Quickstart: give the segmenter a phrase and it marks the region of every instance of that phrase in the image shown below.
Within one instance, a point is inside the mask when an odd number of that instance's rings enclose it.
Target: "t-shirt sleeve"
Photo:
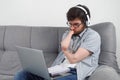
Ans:
[[[62,41],[66,36],[67,38],[67,36],[69,32],[69,30],[66,30],[62,36]]]
[[[83,48],[88,50],[89,52],[94,53],[100,49],[101,42],[100,35],[96,32],[95,32],[88,34],[88,35],[83,41],[80,46],[80,48]]]
[[[62,38],[61,42],[68,34],[70,32],[67,30],[63,33]],[[61,44],[59,44],[59,53],[61,50]]]

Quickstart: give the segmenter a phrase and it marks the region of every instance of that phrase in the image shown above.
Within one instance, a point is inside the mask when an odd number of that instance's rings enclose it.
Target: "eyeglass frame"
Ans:
[[[77,23],[71,24],[68,22],[65,23],[70,27],[72,27],[72,26],[76,28],[77,28],[81,25],[83,24],[81,23]]]

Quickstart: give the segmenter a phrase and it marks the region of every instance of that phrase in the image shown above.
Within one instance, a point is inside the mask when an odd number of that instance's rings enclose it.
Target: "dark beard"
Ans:
[[[78,32],[74,34],[72,35],[74,36],[80,36],[78,35],[86,29],[85,25],[82,29],[83,30]]]
[[[83,32],[85,28],[83,30],[77,33],[73,34],[73,36],[79,36],[79,34]]]
[[[78,34],[73,34],[73,36],[79,36],[80,33],[76,33]]]

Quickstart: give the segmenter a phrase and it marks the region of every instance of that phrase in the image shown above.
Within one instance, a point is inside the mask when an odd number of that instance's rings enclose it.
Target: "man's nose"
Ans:
[[[72,24],[71,29],[72,30],[76,29],[75,28]]]

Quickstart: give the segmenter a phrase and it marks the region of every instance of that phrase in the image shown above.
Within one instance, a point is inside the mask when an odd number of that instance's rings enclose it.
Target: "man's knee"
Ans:
[[[70,75],[66,76],[56,79],[57,80],[77,80],[77,75]]]
[[[24,71],[21,71],[15,74],[14,80],[21,80],[24,79],[22,80],[26,79],[26,77],[29,73],[29,72],[22,70]]]

